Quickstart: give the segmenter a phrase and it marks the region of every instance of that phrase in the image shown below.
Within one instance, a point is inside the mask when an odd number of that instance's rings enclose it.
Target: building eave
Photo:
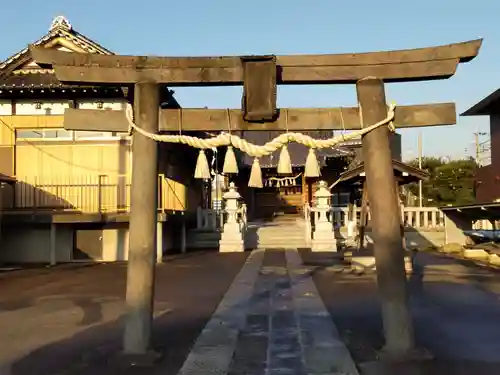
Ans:
[[[401,173],[405,177],[406,183],[411,182],[414,180],[423,180],[429,177],[429,174],[425,171],[421,169],[413,167],[407,164],[394,159],[392,161],[394,171]],[[337,183],[346,182],[361,176],[364,178],[365,166],[363,161],[356,166],[342,173],[339,177]]]
[[[500,112],[500,89],[498,89],[465,111],[459,116],[478,116],[489,115],[492,113]]]
[[[15,184],[17,181],[14,177],[8,176],[4,174],[0,173],[0,183],[5,183],[11,185]]]

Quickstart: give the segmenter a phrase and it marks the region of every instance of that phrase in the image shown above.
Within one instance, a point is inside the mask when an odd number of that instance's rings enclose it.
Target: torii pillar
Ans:
[[[154,274],[156,259],[157,200],[158,192],[157,176],[158,172],[157,154],[158,147],[157,142],[135,131],[132,148],[133,157],[132,172],[131,209],[129,233],[129,250],[126,298],[126,319],[124,339],[124,350],[126,354],[144,355],[144,348],[149,348],[153,312],[154,290]],[[158,128],[160,97],[160,89],[158,83],[143,82],[135,84],[134,103],[134,115],[136,125],[150,133],[157,134]]]

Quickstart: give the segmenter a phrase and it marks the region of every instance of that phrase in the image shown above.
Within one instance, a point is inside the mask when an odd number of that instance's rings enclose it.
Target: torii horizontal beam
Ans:
[[[454,74],[459,63],[469,61],[476,57],[482,44],[482,39],[465,42],[425,48],[366,53],[276,56],[277,84],[326,84],[355,83],[366,76],[375,76],[387,82],[398,82],[440,79],[448,78]],[[53,67],[57,78],[64,83],[121,84],[125,85],[142,81],[162,83],[172,86],[210,86],[239,85],[243,84],[244,73],[242,62],[245,56],[197,57],[159,57],[103,55],[95,54],[67,52],[39,47],[30,46],[31,55],[38,64],[45,67]]]
[[[226,110],[222,109],[161,109],[159,115],[159,131],[240,131],[281,131],[320,130],[361,130],[359,112],[358,107],[347,107],[345,108],[298,108],[280,109],[280,115],[276,121],[259,124],[247,122],[242,117],[241,110],[237,109]],[[394,124],[399,128],[447,125],[456,124],[456,112],[454,103],[439,103],[435,104],[400,106],[396,107]],[[124,111],[113,111],[67,108],[65,112],[64,127],[68,130],[123,132],[128,132],[128,125]]]

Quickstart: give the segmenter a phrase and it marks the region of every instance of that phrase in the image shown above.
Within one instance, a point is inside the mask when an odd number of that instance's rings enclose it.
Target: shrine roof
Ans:
[[[393,159],[392,162],[395,176],[399,177],[402,184],[406,184],[419,181],[428,178],[429,174],[425,171],[421,169],[413,167],[407,164],[397,160]],[[365,173],[364,162],[360,162],[357,166],[346,171],[341,174],[335,184],[343,183],[348,182],[350,183],[364,181],[366,177]]]

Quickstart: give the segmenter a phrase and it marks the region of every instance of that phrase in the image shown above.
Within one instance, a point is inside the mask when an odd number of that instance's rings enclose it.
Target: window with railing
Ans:
[[[76,141],[81,140],[108,140],[125,138],[129,135],[127,133],[109,132],[85,131],[73,131],[62,129],[16,129],[16,140],[23,141],[23,140],[30,141],[35,141],[39,140],[48,141],[63,141],[72,140]]]

